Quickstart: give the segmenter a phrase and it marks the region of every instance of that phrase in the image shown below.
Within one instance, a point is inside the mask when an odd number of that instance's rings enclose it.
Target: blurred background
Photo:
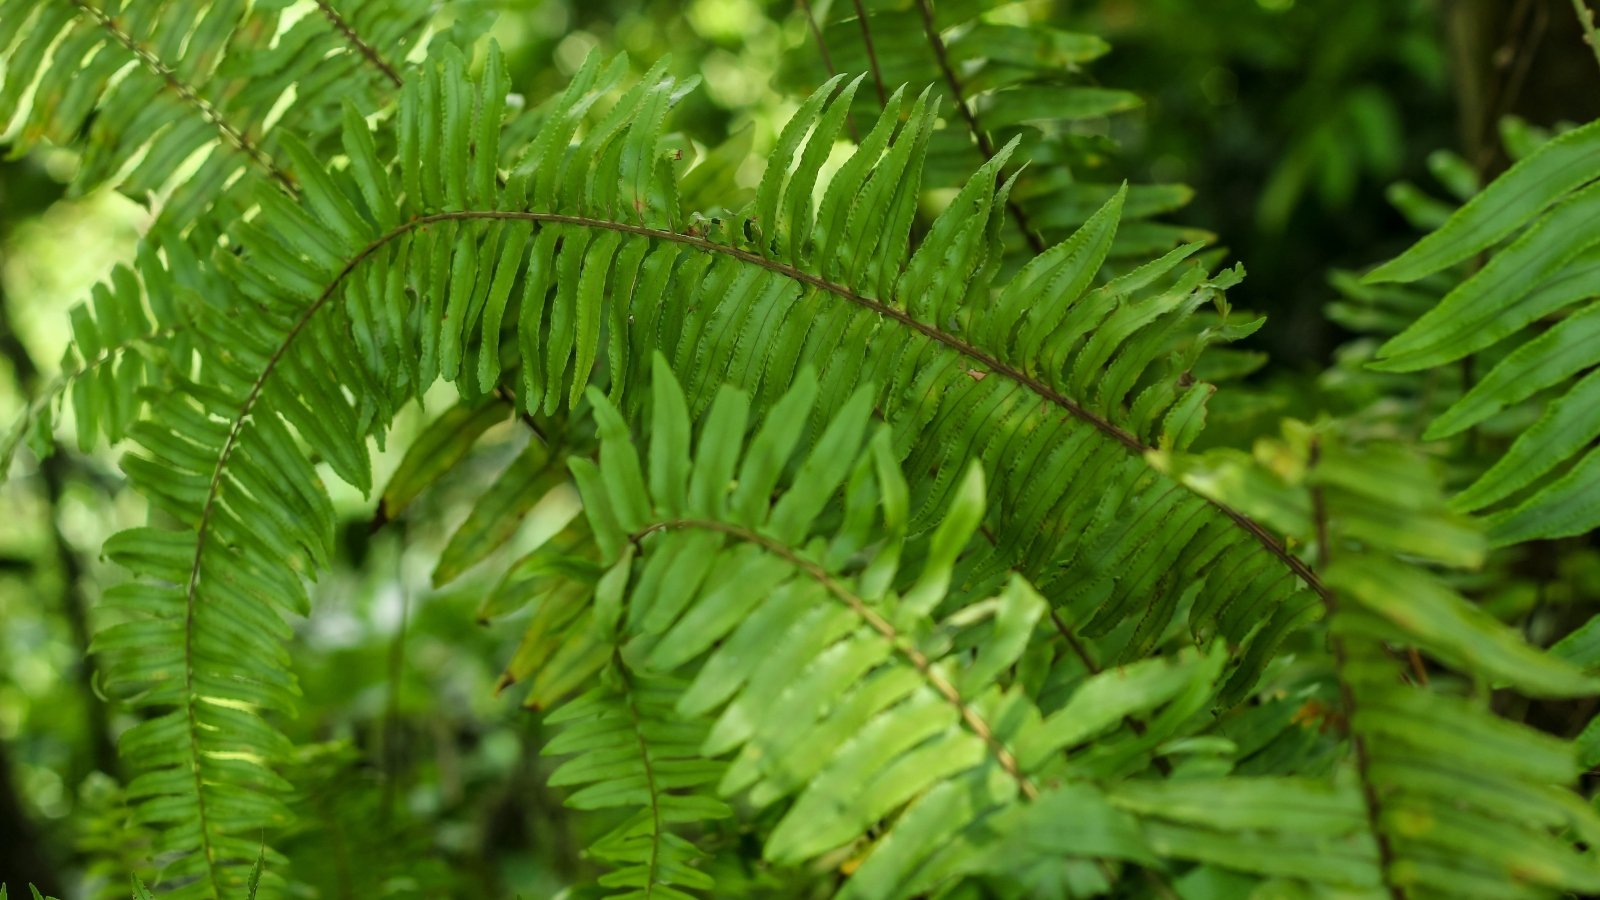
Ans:
[[[1330,272],[1376,264],[1413,239],[1416,231],[1391,204],[1392,185],[1491,176],[1507,164],[1502,121],[1552,127],[1600,116],[1593,64],[1564,0],[1047,0],[1028,4],[1032,15],[1107,38],[1114,50],[1092,66],[1095,83],[1141,94],[1145,104],[1112,120],[1119,173],[1135,182],[1185,182],[1195,198],[1168,220],[1210,232],[1249,275],[1232,300],[1270,317],[1249,348],[1273,361],[1272,371],[1315,375],[1348,336],[1325,316]],[[336,870],[307,876],[309,896],[552,896],[585,864],[574,849],[584,845],[544,786],[537,718],[495,685],[521,631],[515,624],[477,625],[475,612],[488,584],[470,574],[441,592],[429,588],[432,563],[470,504],[527,437],[511,423],[491,433],[465,465],[402,523],[371,532],[371,502],[351,493],[337,495],[347,526],[343,568],[324,577],[294,650],[306,712],[287,728],[318,780],[300,786],[307,830],[283,846],[336,842]],[[123,895],[147,837],[122,825],[114,736],[125,723],[101,701],[87,656],[89,610],[112,575],[97,554],[106,536],[143,518],[142,503],[122,490],[115,451],[73,451],[69,421],[62,451],[43,461],[25,452],[0,490],[0,876],[67,898]],[[707,145],[748,128],[758,154],[797,103],[778,79],[785,55],[811,52],[805,20],[787,0],[472,0],[446,5],[445,18],[499,14],[491,31],[512,62],[513,84],[532,103],[560,88],[591,48],[626,51],[639,71],[671,52],[674,73],[704,78],[673,120],[689,137]],[[43,149],[0,163],[0,420],[10,423],[55,371],[66,341],[67,309],[131,252],[144,221],[139,207],[112,193],[71,198],[63,189],[77,162],[68,151]],[[379,482],[428,415],[415,410],[375,466]]]

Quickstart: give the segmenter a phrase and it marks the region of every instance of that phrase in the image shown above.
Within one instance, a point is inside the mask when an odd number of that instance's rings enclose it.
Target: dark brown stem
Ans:
[[[523,423],[540,442],[548,445],[550,440],[538,423],[529,412],[523,409],[512,389],[504,385],[497,385],[495,389],[496,396],[515,410],[519,418]]]
[[[817,46],[820,58],[827,73],[830,78],[837,74],[826,40],[816,20],[809,0],[796,0],[798,6],[804,16],[809,30]],[[854,143],[860,144],[860,136],[852,114],[846,113],[846,125]]]
[[[953,103],[965,122],[986,162],[995,158],[997,151],[990,136],[981,126],[974,111],[965,97],[962,85],[948,57],[948,51],[936,23],[932,0],[917,0],[917,6],[921,14],[925,34],[933,51],[936,62],[952,94]],[[1035,254],[1042,254],[1049,246],[1043,237],[1033,226],[1025,209],[1014,200],[1007,199],[1007,208]],[[1003,174],[997,173],[997,183],[1003,183]]]

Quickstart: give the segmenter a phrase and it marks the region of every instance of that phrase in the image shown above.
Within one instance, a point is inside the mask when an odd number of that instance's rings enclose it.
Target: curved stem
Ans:
[[[479,220],[510,220],[601,229],[695,247],[705,252],[729,256],[806,284],[894,321],[1002,375],[1102,432],[1133,453],[1142,455],[1149,449],[1135,436],[1100,417],[1042,381],[947,332],[913,318],[910,314],[819,276],[740,248],[716,243],[703,237],[632,224],[569,214],[503,210],[462,210],[430,214],[409,220],[373,240],[344,264],[317,298],[302,312],[264,365],[231,424],[213,472],[197,526],[198,538],[188,590],[191,617],[210,520],[219,495],[224,471],[266,383],[301,331],[318,311],[327,305],[341,284],[357,266],[392,241],[429,224],[446,221]],[[1259,543],[1325,600],[1331,595],[1312,570],[1282,546],[1257,522],[1217,501],[1204,498]]]
[[[684,518],[654,523],[629,535],[629,542],[637,544],[650,534],[666,530],[697,529],[718,532],[758,547],[788,563],[811,578],[852,611],[889,643],[896,653],[917,670],[934,690],[957,710],[964,724],[981,739],[997,762],[1017,783],[1024,796],[1029,800],[1038,799],[1039,790],[1020,768],[1014,756],[995,735],[989,724],[962,698],[954,685],[933,667],[924,653],[901,640],[901,633],[862,599],[839,582],[822,566],[799,555],[786,545],[746,528],[714,520]]]

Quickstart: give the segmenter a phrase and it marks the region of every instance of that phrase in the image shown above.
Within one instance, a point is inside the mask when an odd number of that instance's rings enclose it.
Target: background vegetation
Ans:
[[[1556,132],[1600,117],[1600,73],[1568,0],[1044,0],[1024,4],[1034,21],[1102,37],[1114,48],[1088,68],[1085,83],[1133,93],[1139,102],[1096,121],[1078,168],[1102,183],[1185,185],[1151,222],[1214,242],[1206,252],[1244,265],[1249,277],[1228,292],[1234,308],[1266,314],[1268,324],[1215,355],[1220,391],[1198,449],[1218,451],[1186,472],[1194,480],[1239,466],[1243,449],[1277,475],[1331,450],[1283,423],[1344,417],[1348,433],[1424,446],[1423,429],[1511,347],[1404,378],[1361,365],[1483,258],[1409,289],[1360,286],[1355,275],[1401,252],[1448,211]],[[375,528],[371,501],[331,478],[338,549],[287,646],[304,696],[297,717],[277,723],[296,747],[287,767],[297,824],[270,840],[293,863],[299,896],[547,897],[591,880],[600,864],[586,852],[601,830],[566,809],[548,779],[558,762],[540,754],[556,729],[523,706],[522,689],[500,690],[522,629],[479,623],[497,573],[477,571],[435,589],[458,526],[529,439],[516,421],[494,425],[476,448],[390,527]],[[146,874],[152,833],[126,816],[127,767],[114,745],[137,713],[109,698],[91,644],[91,611],[119,576],[101,550],[112,534],[145,521],[146,501],[129,489],[113,448],[75,448],[69,415],[58,454],[22,453],[0,491],[0,881],[66,898],[125,896],[128,873]],[[635,78],[663,60],[670,76],[704,79],[671,117],[686,145],[713,149],[739,134],[752,150],[729,180],[751,189],[782,128],[822,77],[807,15],[830,16],[781,1],[466,0],[429,11],[439,29],[487,33],[503,51],[508,81],[530,107],[558,94],[592,54],[626,53]],[[57,372],[71,336],[65,311],[134,252],[153,217],[143,204],[105,187],[81,195],[68,188],[84,163],[76,148],[44,142],[17,149],[0,166],[0,419],[16,419]],[[1600,557],[1583,527],[1531,537],[1453,582],[1481,608],[1545,648],[1572,634],[1600,610]],[[1452,491],[1489,469],[1567,385],[1550,389],[1470,429],[1448,452],[1426,445]],[[1496,713],[1564,739],[1582,735],[1595,700],[1525,699],[1480,672],[1477,685]],[[726,851],[708,864],[719,882],[761,896],[826,896],[829,879],[798,885],[765,870],[735,870]],[[499,555],[513,560],[573,515],[578,497],[569,489],[536,511]],[[403,410],[373,468],[380,489],[446,397],[427,411]],[[1344,739],[1332,691],[1294,695],[1330,745]],[[1240,883],[1207,874],[1160,890],[1191,898],[1242,896]],[[1293,537],[1306,552],[1312,529],[1241,506]],[[710,843],[737,849],[750,835],[715,830]],[[1413,656],[1413,678],[1427,682],[1431,662]],[[1317,750],[1295,749],[1306,773]]]

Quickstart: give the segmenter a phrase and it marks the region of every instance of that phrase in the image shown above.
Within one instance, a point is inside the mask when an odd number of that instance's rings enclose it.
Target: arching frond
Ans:
[[[1050,598],[1052,624],[1073,640],[1093,640],[1110,666],[1218,638],[1233,651],[1228,672],[1185,700],[1190,715],[1247,697],[1280,639],[1316,613],[1311,572],[1253,520],[1191,492],[1146,462],[1148,449],[1184,450],[1199,432],[1212,388],[1189,375],[1205,346],[1245,335],[1257,324],[1233,322],[1222,292],[1234,279],[1188,263],[1190,245],[1095,287],[1125,200],[1119,193],[1072,236],[997,285],[1006,186],[995,187],[1001,156],[979,171],[920,240],[910,230],[937,104],[899,94],[855,154],[824,184],[819,174],[850,103],[836,81],[809,99],[786,128],[753,204],[700,232],[678,202],[678,164],[661,146],[665,117],[683,88],[656,69],[623,91],[621,65],[591,60],[544,113],[536,139],[518,154],[501,153],[506,74],[494,50],[474,81],[459,53],[418,70],[402,90],[391,139],[375,140],[365,120],[346,115],[347,166],[326,169],[287,141],[302,184],[298,205],[270,184],[256,189],[259,214],[236,228],[240,252],[213,256],[228,293],[205,298],[216,314],[194,316],[193,344],[204,381],[181,381],[131,433],[141,449],[123,464],[161,518],[113,543],[114,555],[143,578],[118,598],[135,621],[106,633],[115,688],[156,712],[162,752],[135,740],[132,757],[152,788],[145,806],[187,856],[194,895],[220,894],[237,879],[242,836],[280,820],[270,766],[284,746],[264,717],[290,709],[293,687],[280,665],[281,615],[305,606],[304,578],[327,560],[333,515],[313,460],[364,492],[371,488],[367,438],[381,439],[396,408],[445,378],[470,400],[511,385],[525,413],[574,409],[590,387],[604,386],[631,418],[641,416],[651,354],[663,352],[686,387],[694,416],[711,409],[724,382],[742,388],[755,411],[771,412],[803,364],[814,367],[822,401],[876,407],[892,428],[883,452],[908,472],[907,533],[933,531],[976,461],[994,474],[984,542],[962,558],[952,586],[964,600],[1010,596],[1019,571]],[[561,643],[573,662],[545,697],[553,700],[605,662],[603,641]],[[130,651],[147,639],[163,646],[160,667],[145,667]],[[524,648],[573,635],[568,612]],[[793,424],[822,434],[820,410]],[[1210,327],[1186,324],[1209,305]]]
[[[620,70],[595,63],[581,71],[502,191],[493,176],[498,92],[436,70],[406,92],[399,120],[398,186],[373,162],[350,166],[356,184],[328,194],[333,209],[347,195],[367,199],[367,211],[323,220],[347,231],[322,242],[354,248],[345,257],[303,256],[301,278],[324,285],[314,306],[350,316],[358,341],[391,340],[415,323],[421,351],[405,377],[386,379],[396,352],[364,351],[377,380],[425,386],[438,374],[483,393],[516,364],[518,396],[529,409],[551,411],[572,403],[595,378],[626,404],[650,350],[665,349],[702,409],[717,384],[739,383],[764,409],[803,359],[818,365],[826,392],[838,397],[867,375],[880,385],[879,405],[900,431],[901,454],[912,452],[911,434],[934,429],[914,450],[916,521],[939,509],[965,460],[981,456],[995,472],[1005,515],[994,523],[1002,545],[1021,548],[1020,558],[992,555],[969,572],[972,584],[993,583],[1006,566],[1019,566],[1047,589],[1056,584],[1092,585],[1069,611],[1097,638],[1124,620],[1116,600],[1154,591],[1169,598],[1123,654],[1131,660],[1162,637],[1185,591],[1232,590],[1200,576],[1213,564],[1244,567],[1257,582],[1245,604],[1201,603],[1194,627],[1241,642],[1258,630],[1272,640],[1292,624],[1281,601],[1297,590],[1293,561],[1249,524],[1161,481],[1136,454],[1158,443],[1181,449],[1198,433],[1210,387],[1189,382],[1187,372],[1206,344],[1233,339],[1255,325],[1231,323],[1219,291],[1230,282],[1185,264],[1186,247],[1098,288],[1091,284],[1115,234],[1120,200],[1115,198],[1082,229],[1000,287],[994,285],[1003,192],[992,189],[995,165],[981,171],[914,248],[908,230],[934,108],[926,96],[906,105],[908,119],[888,113],[812,205],[812,184],[843,119],[848,97],[827,101],[837,82],[808,101],[787,128],[752,208],[697,234],[676,204],[676,173],[655,146],[677,87],[655,76],[632,87],[575,148],[565,147],[586,109],[615,85]],[[374,257],[408,260],[411,270],[346,312],[337,300]],[[1215,326],[1193,333],[1181,323],[1207,303],[1219,313]],[[1190,554],[1180,576],[1152,563],[1187,546]],[[455,167],[426,164],[442,149],[470,147]],[[1145,530],[1173,517],[1188,525],[1158,541]],[[397,288],[402,277],[429,303],[421,309]],[[1248,671],[1236,680],[1235,697],[1251,683]]]

